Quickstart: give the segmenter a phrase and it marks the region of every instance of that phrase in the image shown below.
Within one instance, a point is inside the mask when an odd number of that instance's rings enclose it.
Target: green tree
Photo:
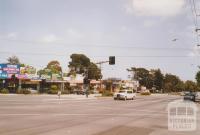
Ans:
[[[89,79],[94,79],[98,80],[98,79],[102,78],[101,70],[99,69],[95,63],[91,62],[89,58],[86,55],[82,54],[73,54],[70,56],[71,60],[72,61],[70,61],[68,66],[70,69],[69,75],[84,74],[86,75],[87,74]]]
[[[180,80],[177,84],[177,86],[176,84],[174,88],[176,92],[180,92],[185,90],[185,86],[183,81]]]
[[[12,56],[7,58],[8,64],[20,64],[19,58],[16,56]]]
[[[69,63],[68,67],[70,68],[70,74],[73,74],[74,72],[80,74],[84,73],[86,68],[88,68],[90,65],[90,59],[86,56],[83,54],[73,54],[70,56],[71,60]]]
[[[185,82],[185,90],[189,91],[187,90],[192,91],[196,91],[197,89],[197,84],[195,82],[188,80]]]
[[[55,60],[51,61],[50,61],[47,66],[43,69],[40,70],[36,73],[39,75],[47,75],[51,76],[53,74],[60,74],[62,71],[62,69],[59,62]]]
[[[161,72],[160,69],[156,69],[158,70],[151,70],[150,72],[154,73],[152,74],[153,76],[153,83],[157,90],[161,90],[163,87],[164,80],[164,76]]]
[[[165,76],[164,83],[164,88],[165,92],[176,92],[180,91],[181,80],[175,75],[170,74],[166,74]]]
[[[197,82],[197,84],[200,88],[200,71],[198,71],[195,78]]]
[[[90,79],[94,79],[98,80],[98,79],[102,78],[101,70],[99,69],[95,63],[91,62],[89,67],[88,68],[88,78]]]

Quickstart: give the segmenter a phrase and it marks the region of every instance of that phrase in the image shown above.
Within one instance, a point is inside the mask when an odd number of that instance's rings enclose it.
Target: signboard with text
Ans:
[[[5,79],[10,78],[13,74],[18,75],[20,72],[20,65],[16,64],[17,65],[7,64],[0,64],[0,79]]]

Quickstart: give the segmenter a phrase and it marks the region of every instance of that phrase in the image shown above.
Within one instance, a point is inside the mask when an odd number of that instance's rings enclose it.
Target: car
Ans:
[[[184,100],[195,101],[195,93],[190,91],[188,91],[184,93]]]
[[[200,101],[200,92],[196,92],[195,94],[195,98],[194,101],[196,102]]]
[[[130,99],[132,100],[136,98],[136,93],[133,92],[133,90],[122,89],[124,90],[120,90],[119,92],[114,93],[114,100],[118,100],[119,99],[120,100],[121,99],[125,100]]]

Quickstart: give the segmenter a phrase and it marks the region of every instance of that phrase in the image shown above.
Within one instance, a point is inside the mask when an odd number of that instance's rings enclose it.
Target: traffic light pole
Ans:
[[[101,61],[94,64],[99,64],[100,70],[101,72],[102,70],[102,64],[107,63],[109,63],[109,65],[115,65],[115,56],[109,56],[109,61]],[[100,91],[102,91],[102,80],[100,77]]]
[[[109,61],[101,61],[94,64],[98,64],[101,72],[102,70],[102,64],[109,63]],[[100,91],[102,91],[102,78],[100,78]]]

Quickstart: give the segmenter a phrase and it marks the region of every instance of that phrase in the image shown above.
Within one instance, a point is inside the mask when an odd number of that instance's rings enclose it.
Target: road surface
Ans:
[[[200,128],[199,111],[197,117],[197,129],[194,131],[186,132],[168,131],[168,121],[167,104],[175,100],[178,100],[182,97],[165,95],[161,96],[138,96],[136,100],[119,101],[115,101],[111,98],[90,98],[78,97],[71,98],[68,96],[61,96],[60,101],[57,96],[45,95],[0,95],[0,135],[170,135],[174,134],[179,135],[190,135],[188,134],[196,135],[200,133]],[[200,105],[198,103],[196,108],[200,109]]]

